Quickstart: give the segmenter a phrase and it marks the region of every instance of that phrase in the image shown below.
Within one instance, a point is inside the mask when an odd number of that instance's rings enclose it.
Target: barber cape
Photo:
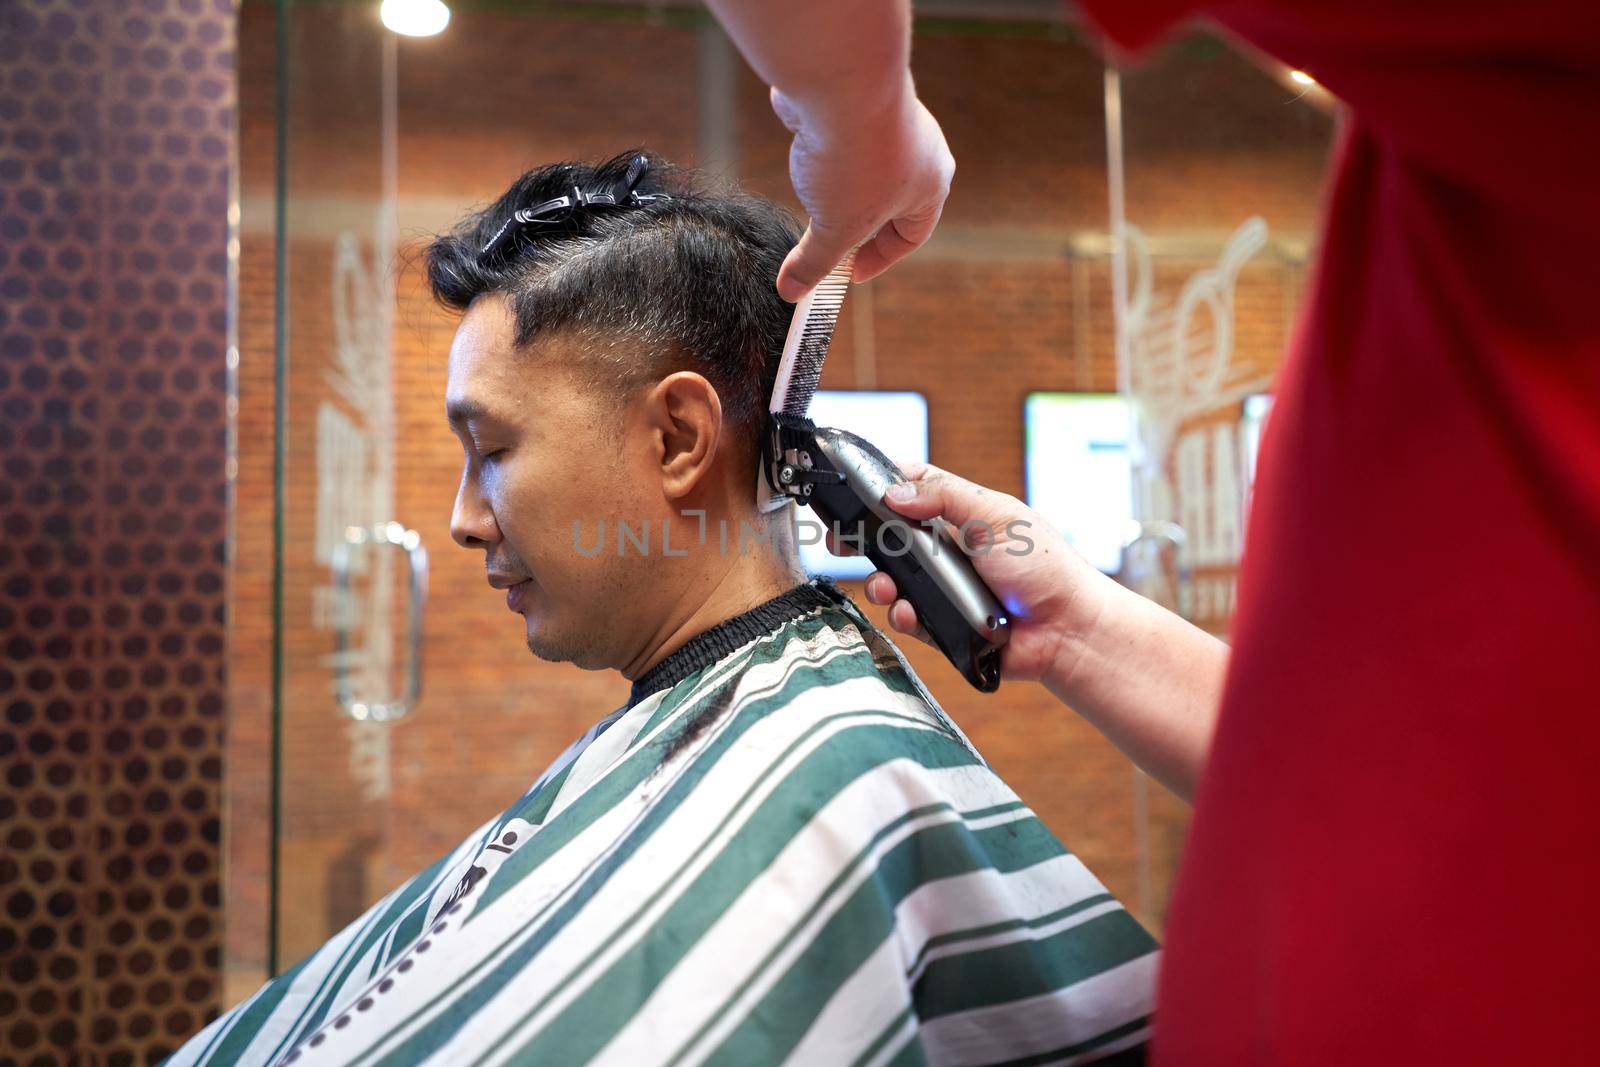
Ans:
[[[681,1064],[947,1064],[1141,1062],[1149,1031],[1157,950],[1151,937],[992,771],[917,680],[894,646],[825,578],[791,591],[694,638],[637,682],[630,703],[594,725],[518,801],[441,860],[400,886],[321,948],[204,1029],[169,1064]]]

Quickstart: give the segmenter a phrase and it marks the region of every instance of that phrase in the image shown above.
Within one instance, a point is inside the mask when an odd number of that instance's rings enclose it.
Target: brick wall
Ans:
[[[450,542],[447,522],[460,471],[459,447],[443,424],[444,361],[454,321],[428,304],[413,266],[401,270],[394,354],[397,418],[395,519],[419,531],[433,553],[424,700],[414,718],[388,730],[388,802],[363,799],[350,771],[354,738],[333,709],[324,657],[332,637],[312,624],[313,588],[327,578],[309,552],[315,500],[315,409],[330,394],[322,371],[332,358],[330,279],[339,211],[371,212],[376,185],[376,34],[348,11],[305,7],[296,14],[290,141],[290,455],[285,716],[285,964],[322,941],[333,925],[430,860],[516,796],[576,733],[626,696],[621,678],[537,662],[524,650],[520,625],[482,583],[481,559]],[[1100,60],[1069,32],[927,33],[917,39],[916,74],[960,165],[942,231],[930,247],[870,287],[871,324],[855,322],[869,300],[849,304],[822,385],[917,390],[928,398],[932,460],[1001,490],[1023,493],[1023,398],[1031,391],[1115,389],[1109,263],[1084,236],[1104,235],[1107,213]],[[496,195],[525,166],[643,144],[690,164],[701,148],[702,32],[694,27],[459,10],[443,36],[399,44],[399,169],[402,224],[429,229]],[[258,979],[263,959],[272,429],[271,11],[246,4],[242,21],[241,180],[246,206],[241,282],[240,463],[230,790],[230,956],[240,994]],[[1227,52],[1207,46],[1178,49],[1127,83],[1130,216],[1154,236],[1224,233],[1254,212],[1301,248],[1309,241],[1330,123]],[[1183,806],[1143,781],[1115,749],[1036,686],[1008,685],[992,697],[974,695],[935,652],[909,644],[908,657],[1005,778],[1112,888],[1157,928],[1187,820]],[[1286,334],[1303,273],[1295,256],[1266,255],[1245,271],[1238,294],[1240,359],[1273,366]],[[787,141],[755,79],[741,67],[732,87],[736,171],[750,188],[788,202]],[[1209,262],[1204,254],[1160,258],[1157,283],[1172,288]],[[370,233],[370,215],[345,224]],[[870,368],[857,340],[871,338]]]

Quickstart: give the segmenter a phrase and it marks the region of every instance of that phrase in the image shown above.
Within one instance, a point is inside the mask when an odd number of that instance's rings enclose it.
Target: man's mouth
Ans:
[[[531,586],[531,578],[508,587],[507,592],[507,603],[508,609],[514,612],[520,612],[523,607]]]

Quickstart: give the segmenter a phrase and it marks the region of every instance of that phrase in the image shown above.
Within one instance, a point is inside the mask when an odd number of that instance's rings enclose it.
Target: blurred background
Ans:
[[[697,3],[373,0],[0,0],[0,899],[0,1063],[154,1062],[517,797],[566,743],[627,696],[622,678],[539,661],[447,527],[462,457],[443,415],[445,358],[455,322],[427,299],[416,264],[421,243],[536,164],[645,147],[796,207],[787,177],[788,140],[759,82]],[[1198,26],[1132,65],[1107,57],[1072,7],[1049,0],[924,0],[916,5],[915,76],[959,163],[943,224],[929,245],[886,276],[852,291],[826,368],[817,417],[859,427],[896,457],[927,459],[1034,504],[1105,571],[1226,637],[1254,465],[1275,371],[1303,296],[1337,105],[1303,73],[1265,64]],[[1024,801],[1158,934],[1187,827],[1187,809],[1033,684],[980,696],[929,648],[904,649],[937,697]],[[841,562],[812,554],[887,629]]]

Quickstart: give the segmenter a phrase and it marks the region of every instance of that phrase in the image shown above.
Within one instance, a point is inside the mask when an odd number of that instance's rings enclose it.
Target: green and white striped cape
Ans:
[[[691,641],[640,682],[671,682],[607,717],[570,748],[517,803],[181,1048],[169,1064],[621,1064],[949,1064],[1141,1062],[1150,1023],[1157,950],[1152,939],[995,775],[922,687],[892,645],[826,580],[800,587]]]

